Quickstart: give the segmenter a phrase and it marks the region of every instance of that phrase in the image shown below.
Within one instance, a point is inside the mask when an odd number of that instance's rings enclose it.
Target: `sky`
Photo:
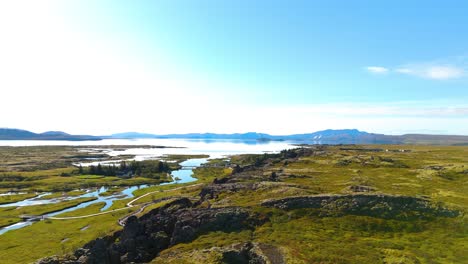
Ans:
[[[232,133],[253,131],[274,134],[306,133],[326,129],[354,128],[369,132],[391,134],[419,133],[434,134],[468,134],[468,1],[352,1],[204,0],[109,1],[105,0],[36,1],[35,0],[0,1],[0,127],[19,128],[37,132],[58,130],[70,133],[102,135],[130,131],[160,134],[198,132]]]

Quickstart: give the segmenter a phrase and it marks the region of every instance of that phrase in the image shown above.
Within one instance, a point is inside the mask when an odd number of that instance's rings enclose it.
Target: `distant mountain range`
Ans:
[[[0,128],[0,140],[66,140],[71,141],[94,140],[101,140],[101,137],[86,135],[72,135],[59,131],[50,131],[42,133],[34,133],[29,131],[18,129]]]
[[[327,130],[304,134],[280,135],[273,135],[262,133],[251,132],[245,133],[221,134],[209,133],[170,134],[163,135],[145,134],[135,132],[119,133],[104,137],[107,138],[123,138],[127,139],[144,138],[168,138],[191,139],[219,140],[222,139],[246,140],[269,141],[287,141],[320,142],[324,144],[351,143],[370,143],[376,141],[384,143],[391,143],[396,142],[394,139],[388,136],[377,134],[373,134],[356,130],[357,129],[345,129],[343,130]]]
[[[78,135],[72,135],[58,131],[51,131],[39,134],[24,130],[14,129],[0,128],[0,140],[87,140],[116,139],[129,139],[146,138],[167,139],[171,138],[184,139],[217,140],[222,140],[265,141],[293,141],[298,143],[313,144],[427,144],[450,145],[468,145],[468,136],[450,135],[435,135],[417,134],[395,135],[389,135],[370,133],[353,129],[331,130],[331,129],[310,133],[286,135],[272,135],[254,132],[226,134],[206,133],[170,134],[161,135],[133,132],[120,133],[104,136]]]
[[[125,139],[148,138],[167,138],[190,139],[216,140],[225,139],[246,140],[269,141],[294,141],[299,143],[314,144],[428,144],[451,145],[468,145],[468,136],[448,135],[435,135],[417,134],[395,135],[388,135],[371,133],[360,131],[356,129],[333,130],[329,129],[312,133],[285,135],[271,135],[263,133],[250,132],[246,133],[223,134],[207,133],[170,134],[162,135],[149,134],[134,132],[120,133],[102,137],[104,138]]]

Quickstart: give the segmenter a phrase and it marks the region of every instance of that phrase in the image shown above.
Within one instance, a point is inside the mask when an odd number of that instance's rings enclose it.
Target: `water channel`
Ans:
[[[218,158],[230,155],[247,153],[251,154],[256,153],[275,152],[292,147],[291,144],[283,142],[275,142],[264,144],[253,144],[256,142],[222,141],[195,141],[173,140],[129,140],[130,142],[120,140],[117,144],[124,145],[147,145],[160,146],[164,144],[167,146],[174,146],[174,148],[155,148],[135,147],[123,149],[102,148],[98,146],[92,147],[111,156],[115,156],[127,154],[134,155],[136,160],[153,159],[169,154],[206,154],[213,158]],[[90,197],[94,197],[97,199],[90,201],[81,203],[75,206],[44,215],[45,218],[87,207],[92,204],[105,202],[105,204],[100,211],[105,211],[111,207],[114,201],[134,197],[133,193],[135,190],[148,187],[148,185],[128,186],[120,192],[109,196],[100,195],[108,190],[108,187],[102,187],[98,189],[91,189],[82,195],[62,198],[44,199],[41,198],[51,193],[43,193],[35,197],[12,203],[0,205],[0,207],[17,207],[56,203],[67,200]],[[162,184],[167,184],[186,183],[196,181],[192,176],[194,168],[198,167],[207,162],[208,158],[196,158],[187,160],[181,163],[181,169],[172,171],[171,175],[174,181]],[[10,141],[10,145],[17,146],[38,145],[42,144],[47,145],[61,145],[54,142],[44,141],[39,142],[35,141]],[[25,220],[0,229],[0,235],[11,230],[22,228],[33,224],[35,222]],[[99,142],[103,145],[109,146],[109,143],[116,144],[115,139],[111,142]],[[9,141],[0,141],[0,146],[5,145]],[[62,141],[63,145],[69,144],[69,141]]]

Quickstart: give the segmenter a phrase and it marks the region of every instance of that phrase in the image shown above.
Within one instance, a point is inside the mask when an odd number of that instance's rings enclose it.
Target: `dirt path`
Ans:
[[[164,201],[178,198],[182,198],[184,196],[167,196],[169,197],[165,197],[158,199],[139,205],[140,206],[139,210],[124,217],[119,219],[118,221],[119,225],[124,226],[125,226],[127,220],[132,216],[137,215],[144,211],[145,208],[153,204],[156,204]]]
[[[160,193],[161,191],[159,190],[157,191],[150,192],[146,194],[145,194],[134,199],[127,203],[127,207],[133,207],[133,203],[138,200],[149,195],[156,193]],[[197,184],[186,186],[182,186],[175,188],[162,191],[165,192],[172,191],[184,188],[188,188],[198,186],[203,185],[203,183],[199,183]]]
[[[137,206],[142,206],[138,211],[133,213],[118,220],[120,225],[124,226],[127,219],[132,216],[140,213],[148,206],[155,203],[174,198],[177,198],[174,196],[166,197],[158,199],[154,201],[143,204],[137,205],[132,204],[142,198],[155,193],[161,193],[161,189],[156,191],[150,192],[136,198],[127,203],[126,207],[104,212],[92,214],[81,216],[59,217],[45,217],[45,219],[58,220],[64,220],[79,219],[98,216],[115,212],[128,209]],[[184,188],[189,188],[202,185],[204,183],[200,183],[192,185],[186,186],[182,186],[175,188],[162,191],[163,192],[167,192],[176,190]],[[176,196],[179,197],[181,196]]]
[[[129,208],[127,207],[124,208],[116,209],[109,211],[98,213],[81,216],[62,217],[45,217],[45,219],[59,220],[63,220],[78,219],[92,217],[97,216],[114,212],[124,210]]]

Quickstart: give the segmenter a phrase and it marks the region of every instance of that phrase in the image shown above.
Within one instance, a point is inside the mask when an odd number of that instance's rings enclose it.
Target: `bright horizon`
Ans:
[[[0,127],[18,128],[35,132],[62,131],[72,134],[104,135],[132,131],[157,134],[186,133],[233,133],[258,132],[276,135],[305,133],[328,129],[357,129],[371,133],[400,134],[414,133],[468,135],[468,29],[467,4],[460,1],[427,2],[423,1],[393,1],[386,3],[371,1],[246,1],[183,0],[163,1],[31,1],[19,0],[0,2],[0,112]]]

